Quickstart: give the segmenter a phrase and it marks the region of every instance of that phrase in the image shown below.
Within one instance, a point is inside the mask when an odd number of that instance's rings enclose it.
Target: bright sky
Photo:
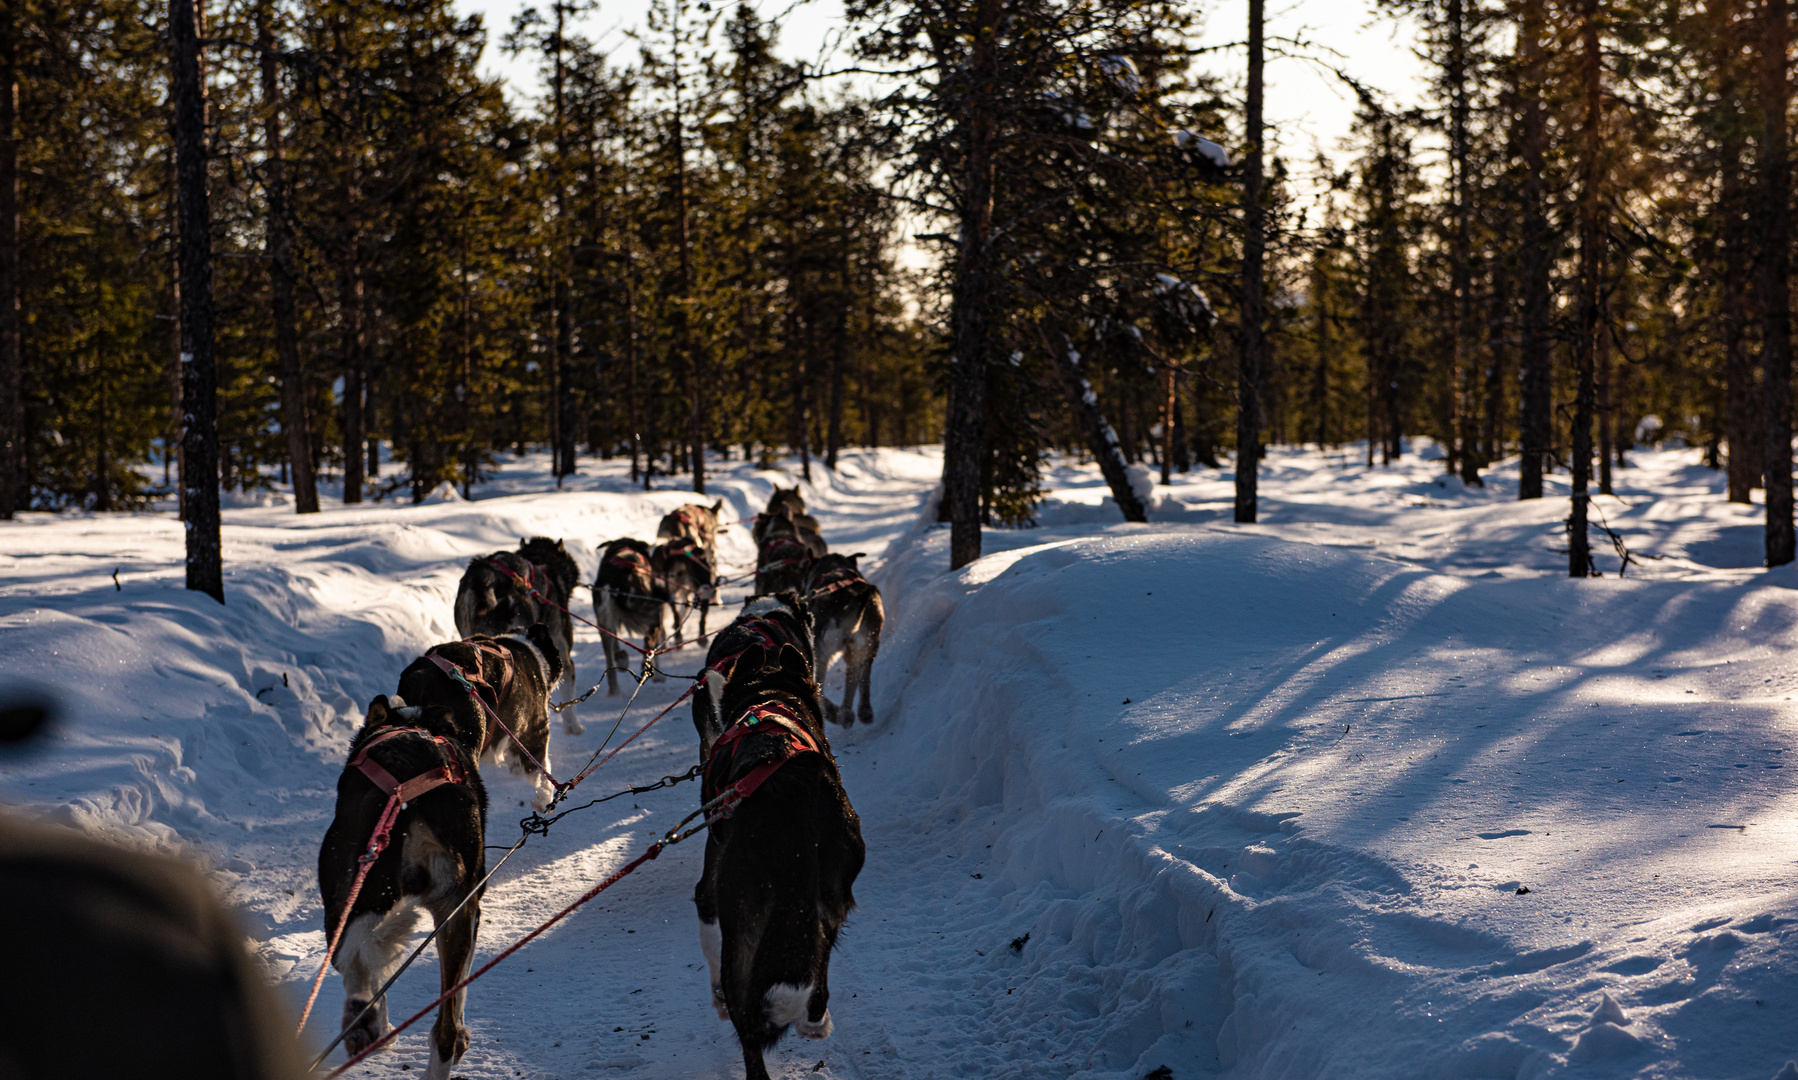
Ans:
[[[1417,102],[1429,70],[1412,52],[1410,25],[1377,14],[1372,0],[1268,0],[1267,118],[1275,145],[1296,171],[1307,171],[1318,150],[1341,162],[1340,144],[1353,129],[1354,98],[1335,75],[1310,62],[1274,54],[1302,50],[1278,44],[1277,38],[1297,39],[1311,46],[1307,51],[1386,94],[1400,107]],[[816,59],[845,33],[841,0],[751,0],[765,17],[788,10],[778,51],[787,56]],[[533,94],[538,87],[530,58],[508,59],[497,44],[515,14],[533,0],[456,0],[460,11],[485,13],[490,42],[484,62],[488,70],[505,75],[514,93]],[[620,62],[634,61],[636,48],[623,31],[643,23],[649,0],[602,0],[601,6],[580,21],[579,31],[616,51]],[[1199,45],[1221,46],[1246,40],[1247,0],[1212,0],[1201,5],[1203,20]],[[1245,62],[1241,47],[1217,52],[1201,61],[1204,67],[1240,83]]]

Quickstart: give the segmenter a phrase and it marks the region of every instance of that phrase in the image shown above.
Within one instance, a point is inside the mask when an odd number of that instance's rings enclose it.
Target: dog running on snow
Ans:
[[[649,543],[631,537],[612,540],[603,547],[592,591],[595,619],[601,628],[607,666],[606,675],[609,696],[619,694],[617,671],[630,671],[628,651],[620,639],[630,634],[642,634],[647,652],[653,652],[661,645],[665,632],[666,594],[657,576]],[[647,655],[643,662],[645,676],[651,674],[657,683],[666,679]]]
[[[522,541],[517,552],[497,552],[471,560],[460,582],[454,608],[456,631],[465,638],[478,634],[495,635],[526,628],[539,621],[549,629],[561,657],[563,698],[576,696],[571,597],[581,577],[578,566],[561,539],[533,537]],[[584,731],[573,705],[561,711],[564,733],[577,736]]]
[[[716,591],[718,513],[724,503],[720,498],[710,507],[694,504],[684,505],[664,516],[658,526],[657,542],[652,552],[652,566],[671,604],[683,605],[689,610],[696,607],[699,613],[698,634],[703,637],[707,618]],[[677,630],[684,625],[685,615],[677,615]]]
[[[760,782],[728,814],[713,822],[707,836],[703,875],[694,891],[702,948],[708,964],[714,1009],[734,1026],[743,1051],[747,1080],[770,1080],[762,1055],[791,1025],[803,1036],[822,1039],[831,1033],[828,974],[830,954],[854,901],[852,887],[866,857],[858,818],[844,790],[819,715],[819,695],[810,673],[809,651],[788,642],[771,649],[757,641],[731,663],[722,696],[723,714],[734,719],[711,745],[702,783],[702,800],[709,802],[731,786]]]
[[[870,693],[871,669],[878,652],[884,620],[884,609],[880,591],[859,572],[856,555],[830,554],[809,563],[805,585],[806,606],[814,622],[815,651],[814,668],[821,693],[825,675],[837,655],[845,657],[845,689],[840,709],[823,696],[824,718],[848,727],[858,719],[866,725],[873,721]],[[859,693],[859,708],[854,707]]]
[[[350,761],[338,783],[335,815],[320,847],[318,871],[327,941],[340,922],[359,865],[389,796],[358,764],[365,759],[399,783],[443,768],[454,780],[415,796],[398,813],[388,846],[370,868],[332,961],[345,978],[344,1043],[349,1056],[361,1052],[389,1029],[385,998],[355,1022],[392,970],[422,908],[442,928],[437,939],[443,991],[467,975],[479,921],[478,895],[451,919],[449,914],[485,874],[484,834],[488,798],[477,765],[483,759],[535,774],[535,770],[462,685],[430,658],[434,655],[459,671],[545,768],[549,768],[547,706],[550,687],[560,673],[554,640],[540,623],[521,636],[481,637],[436,646],[402,672],[398,695],[375,697],[350,748]],[[468,1048],[464,992],[442,1004],[432,1031],[428,1080],[444,1080]],[[548,780],[537,774],[539,809],[553,792]]]

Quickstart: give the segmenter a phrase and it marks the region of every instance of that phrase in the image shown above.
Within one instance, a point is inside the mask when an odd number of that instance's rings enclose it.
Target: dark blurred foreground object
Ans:
[[[298,1080],[304,1075],[288,1014],[245,949],[243,932],[199,871],[175,859],[146,855],[86,837],[77,831],[0,815],[0,1080],[37,1080],[118,1077],[205,1080]],[[0,742],[17,742],[43,725],[54,711],[50,701],[14,696],[0,702]]]

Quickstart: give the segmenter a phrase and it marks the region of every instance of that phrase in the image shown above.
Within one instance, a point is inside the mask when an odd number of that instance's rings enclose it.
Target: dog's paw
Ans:
[[[871,725],[874,721],[874,715],[871,707],[864,707],[859,711],[858,716],[860,722],[865,725]]]
[[[712,1005],[720,1021],[730,1021],[730,1010],[720,987],[713,986],[712,991]]]
[[[578,736],[584,734],[585,728],[582,723],[570,716],[564,716],[563,721],[563,729],[565,734],[571,736]]]
[[[801,1018],[794,1023],[795,1031],[801,1036],[812,1039],[823,1039],[829,1037],[832,1033],[834,1028],[830,1012],[826,1010],[820,1020],[815,1022],[805,1018]]]

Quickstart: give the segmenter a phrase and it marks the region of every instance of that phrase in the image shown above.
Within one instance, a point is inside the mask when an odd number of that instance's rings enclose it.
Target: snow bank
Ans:
[[[990,556],[945,577],[946,535],[938,529],[889,566],[882,585],[899,598],[875,676],[878,709],[894,730],[858,745],[912,806],[909,823],[938,823],[926,842],[969,874],[936,901],[992,914],[943,922],[935,966],[960,961],[987,1002],[978,1032],[948,1048],[944,1072],[1039,1076],[1052,1046],[1073,1075],[1137,1077],[1165,1064],[1177,1075],[1525,1076],[1579,1067],[1624,1074],[1771,1075],[1798,1045],[1798,964],[1790,956],[1795,800],[1784,769],[1798,729],[1788,655],[1798,643],[1798,598],[1790,572],[1713,581],[1457,577],[1350,547],[1291,542],[1255,526],[1121,526],[988,534]]]

